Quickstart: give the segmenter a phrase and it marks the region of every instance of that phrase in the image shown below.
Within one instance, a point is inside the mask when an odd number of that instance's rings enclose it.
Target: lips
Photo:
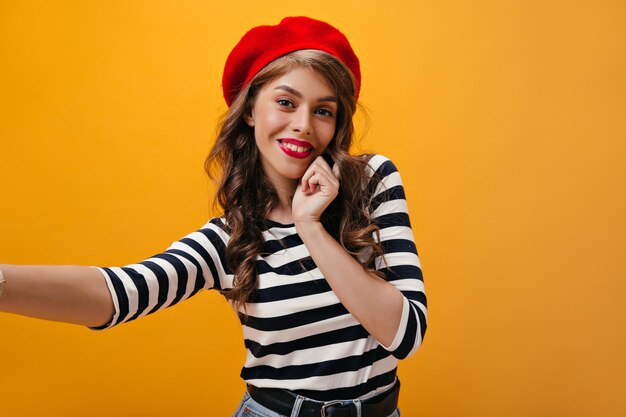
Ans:
[[[299,159],[303,159],[308,157],[314,151],[314,147],[310,142],[291,138],[283,138],[277,140],[280,148],[283,152],[289,156]]]

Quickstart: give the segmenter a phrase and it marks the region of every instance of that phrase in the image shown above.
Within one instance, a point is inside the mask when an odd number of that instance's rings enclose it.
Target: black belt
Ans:
[[[248,384],[247,390],[252,399],[263,406],[277,413],[288,416],[290,415],[294,407],[297,396],[296,394],[286,390],[271,388],[259,388]],[[357,417],[357,406],[353,400],[340,400],[323,402],[305,399],[301,406],[298,417]],[[400,385],[399,380],[395,380],[397,381],[391,389],[366,400],[361,401],[361,417],[385,417],[390,415],[397,409]]]

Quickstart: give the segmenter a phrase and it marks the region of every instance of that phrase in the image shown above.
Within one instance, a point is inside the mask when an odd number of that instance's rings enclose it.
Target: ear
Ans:
[[[255,125],[254,121],[254,117],[252,113],[252,108],[248,107],[244,113],[244,121],[251,127],[253,127]]]

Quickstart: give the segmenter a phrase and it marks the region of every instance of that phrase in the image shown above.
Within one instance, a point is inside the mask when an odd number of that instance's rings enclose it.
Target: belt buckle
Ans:
[[[321,407],[321,417],[329,417],[326,413],[326,409],[334,406],[339,405],[342,407],[344,406],[344,401],[338,400],[332,400],[334,401],[325,402]]]

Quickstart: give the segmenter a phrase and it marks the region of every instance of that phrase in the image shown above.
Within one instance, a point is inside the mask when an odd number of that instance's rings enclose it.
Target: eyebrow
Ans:
[[[275,86],[275,90],[283,90],[288,92],[299,98],[302,98],[302,94],[298,91],[287,85],[280,85],[276,87]],[[326,97],[321,97],[316,101],[321,102],[338,102],[338,101],[337,97],[333,96],[324,96]]]

